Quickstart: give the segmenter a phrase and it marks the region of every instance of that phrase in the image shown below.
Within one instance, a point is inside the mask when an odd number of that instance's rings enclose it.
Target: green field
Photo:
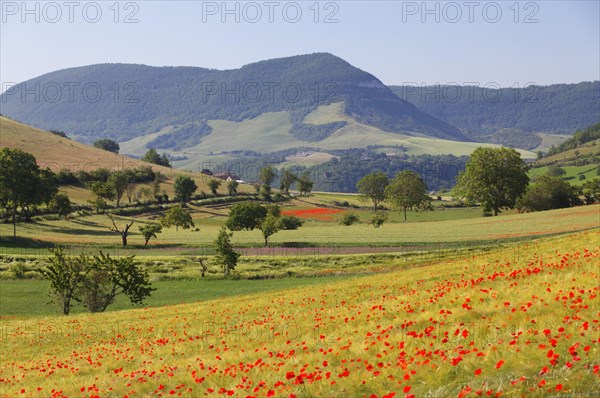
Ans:
[[[422,213],[409,213],[409,223],[389,222],[377,229],[363,222],[348,227],[339,224],[335,221],[308,221],[299,230],[281,231],[271,237],[270,242],[277,246],[393,246],[411,242],[468,242],[491,241],[549,235],[588,229],[598,225],[600,205],[587,206],[536,213],[510,214],[497,217],[476,217],[480,210],[448,209]],[[36,243],[92,245],[102,247],[117,246],[120,241],[120,236],[109,230],[110,220],[104,215],[93,215],[67,220],[50,220],[18,224],[17,229],[18,236]],[[221,224],[225,221],[225,216],[203,213],[197,213],[195,220],[198,231],[167,228],[149,246],[169,252],[173,247],[200,248],[210,246],[215,239]],[[234,232],[234,244],[238,246],[262,246],[263,241],[259,230]],[[142,238],[134,224],[129,241],[129,248],[144,253]],[[0,234],[7,247],[12,235],[12,224],[1,224]],[[150,220],[140,217],[116,217],[117,221],[122,224],[131,219],[140,225]],[[366,218],[370,211],[356,212]],[[436,221],[426,221],[427,217],[438,217]],[[340,217],[340,212],[334,216]]]
[[[561,177],[572,185],[577,186],[581,186],[586,182],[595,178],[598,178],[597,170],[600,166],[592,164],[581,166],[565,166],[561,168],[565,170],[565,175]],[[532,169],[529,174],[533,180],[536,176],[541,176],[547,174],[548,166],[544,166],[538,168]],[[585,176],[585,179],[581,180],[580,175]]]

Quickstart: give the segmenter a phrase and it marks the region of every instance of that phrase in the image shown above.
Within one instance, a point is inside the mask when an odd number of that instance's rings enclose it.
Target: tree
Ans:
[[[375,211],[372,216],[370,222],[374,227],[374,228],[378,228],[385,223],[388,219],[388,215],[386,212],[382,211]]]
[[[591,204],[596,202],[600,202],[600,178],[596,178],[588,181],[582,186],[582,193],[585,197],[587,204]]]
[[[288,195],[291,187],[296,181],[298,179],[297,175],[287,168],[284,168],[282,172],[281,178],[280,189],[281,190],[283,194]]]
[[[158,224],[148,224],[143,226],[139,226],[139,230],[145,240],[145,242],[144,246],[146,247],[148,243],[151,238],[157,238],[157,234],[161,232],[162,230],[162,226]]]
[[[565,208],[579,203],[578,191],[567,182],[556,176],[546,176],[540,177],[532,184],[528,188],[524,195],[518,199],[517,203],[519,210],[540,211],[561,208]]]
[[[39,204],[44,203],[49,206],[51,201],[58,192],[58,183],[56,174],[51,171],[51,170],[47,168],[40,170],[39,178],[39,184],[36,190],[35,204]]]
[[[129,178],[126,173],[121,171],[113,172],[108,179],[107,183],[111,186],[114,192],[114,196],[116,200],[116,206],[119,207],[120,201],[124,194],[126,190],[129,183]]]
[[[269,212],[264,219],[260,222],[259,229],[261,230],[264,240],[264,247],[268,246],[268,241],[269,237],[277,232],[282,229],[281,219],[280,216],[274,214]]]
[[[207,259],[203,257],[194,257],[196,258],[192,258],[192,261],[199,263],[200,267],[201,275],[202,278],[204,278],[206,273],[208,269]]]
[[[350,226],[355,223],[360,221],[359,217],[353,213],[346,213],[342,218],[339,223],[346,226]]]
[[[49,265],[40,271],[43,276],[50,281],[51,290],[55,297],[60,303],[64,315],[68,315],[76,298],[76,293],[79,287],[84,280],[88,271],[86,258],[83,253],[78,257],[69,258],[65,253],[64,247],[58,246],[49,250],[52,256],[48,259]]]
[[[177,231],[180,226],[184,229],[188,229],[195,226],[195,225],[189,212],[184,209],[179,205],[177,205],[170,208],[160,220],[162,225],[166,228],[168,228],[174,225]]]
[[[210,179],[208,182],[208,187],[215,196],[219,195],[218,194],[218,188],[221,186],[222,182],[221,180],[214,179]]]
[[[142,158],[141,160],[146,162],[155,164],[167,167],[171,167],[171,164],[169,160],[166,155],[166,154],[159,155],[157,151],[151,147]]]
[[[176,179],[174,183],[175,199],[183,203],[190,201],[192,196],[197,189],[197,186],[195,182],[192,178],[188,176],[184,176],[180,175]]]
[[[465,199],[470,203],[481,203],[485,212],[492,212],[497,216],[501,209],[506,207],[514,208],[517,198],[524,194],[528,184],[527,167],[516,150],[511,148],[486,148],[480,147],[473,152],[465,170],[459,173],[456,189],[457,194]]]
[[[390,202],[393,208],[404,213],[404,220],[406,223],[407,217],[407,210],[424,210],[431,209],[431,199],[427,194],[427,187],[420,175],[413,171],[405,170],[397,174],[385,190],[386,200]]]
[[[262,221],[267,216],[267,211],[265,207],[253,202],[243,202],[235,205],[231,207],[228,218],[226,222],[226,227],[232,231],[248,230],[252,230],[259,227]]]
[[[72,211],[72,207],[71,202],[67,194],[61,192],[54,195],[54,196],[50,203],[50,207],[51,211],[56,212],[61,217],[65,217]]]
[[[89,184],[89,188],[94,196],[94,199],[89,202],[95,206],[97,214],[103,213],[107,206],[106,200],[114,200],[116,196],[113,185],[108,182],[94,181]]]
[[[371,200],[375,209],[377,209],[380,203],[385,200],[385,190],[389,183],[388,177],[383,172],[373,172],[360,179],[356,185],[358,191],[364,200]]]
[[[277,174],[275,168],[271,165],[261,167],[259,176],[262,183],[260,190],[261,197],[265,200],[271,200],[271,196],[272,186],[274,180]]]
[[[302,176],[297,180],[298,182],[298,191],[299,189],[301,195],[307,195],[312,191],[313,185],[314,184],[310,177],[310,172],[306,171],[302,174]]]
[[[127,240],[129,232],[130,227],[134,224],[134,220],[127,224],[127,222],[124,227],[121,229],[118,228],[114,219],[111,215],[107,215],[109,219],[110,219],[112,223],[114,228],[109,228],[109,230],[116,232],[120,234],[122,239],[122,243],[123,247],[127,247]]]
[[[548,167],[546,175],[553,177],[561,177],[565,175],[566,171],[562,168],[559,166],[555,164],[554,164]]]
[[[237,181],[232,179],[232,180],[229,181],[227,185],[228,193],[229,196],[233,196],[237,194],[237,192],[239,184]],[[210,189],[210,184],[209,187]]]
[[[214,243],[215,244],[216,258],[216,262],[222,266],[223,270],[224,276],[228,276],[232,270],[234,270],[237,264],[240,254],[234,250],[231,241],[231,237],[233,236],[233,232],[228,232],[227,227],[222,227],[219,232],[218,236]]]
[[[34,156],[18,149],[5,147],[0,149],[0,205],[10,210],[12,214],[13,234],[13,238],[16,239],[16,215],[19,208],[23,209],[40,203],[42,197],[35,191],[41,186],[40,173],[40,169]]]
[[[118,143],[113,140],[109,139],[99,139],[93,143],[93,146],[97,148],[102,149],[109,152],[118,153],[120,149],[120,147]]]
[[[151,287],[148,274],[137,266],[134,261],[134,256],[119,258],[113,258],[100,252],[99,256],[94,256],[86,261],[88,269],[86,276],[77,289],[77,299],[92,312],[102,312],[111,304],[118,295],[123,294],[127,296],[132,304],[141,304],[155,289]]]

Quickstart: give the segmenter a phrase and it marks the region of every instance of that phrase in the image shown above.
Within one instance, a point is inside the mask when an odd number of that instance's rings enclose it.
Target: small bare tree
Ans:
[[[202,278],[204,278],[206,273],[208,269],[207,259],[204,257],[196,257],[192,259],[192,260],[199,263],[200,267],[201,275]]]
[[[134,221],[131,221],[128,225],[127,223],[123,229],[119,229],[116,224],[115,221],[111,215],[107,215],[109,219],[110,219],[112,223],[114,228],[109,228],[110,230],[118,233],[121,235],[123,247],[127,247],[127,239],[129,232],[130,227],[134,224]]]

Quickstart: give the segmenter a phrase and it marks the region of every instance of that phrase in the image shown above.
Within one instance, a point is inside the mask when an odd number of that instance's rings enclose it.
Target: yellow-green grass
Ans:
[[[358,397],[375,395],[456,396],[486,394],[509,396],[549,396],[555,393],[594,396],[599,392],[600,354],[598,243],[600,234],[596,231],[533,242],[515,258],[511,252],[445,262],[415,268],[399,263],[398,271],[322,285],[159,308],[63,317],[48,317],[2,323],[2,349],[0,355],[0,379],[3,396],[59,396],[174,396],[232,395],[237,396]]]
[[[597,227],[600,223],[600,204],[541,212],[505,215],[497,217],[464,218],[444,221],[400,222],[389,222],[377,229],[363,222],[350,226],[343,226],[336,222],[318,221],[308,221],[298,230],[281,231],[271,237],[270,242],[275,245],[334,246],[396,246],[411,242],[472,242],[521,239],[583,230]],[[110,221],[105,215],[95,215],[69,220],[46,220],[33,223],[20,223],[17,227],[17,235],[23,238],[61,244],[116,245],[121,241],[119,235],[109,231]],[[199,247],[207,247],[212,245],[225,218],[217,214],[227,214],[227,209],[215,210],[199,209],[193,213],[198,231],[167,228],[148,245]],[[138,231],[138,226],[146,222],[157,222],[146,217],[116,217],[118,226],[134,220],[129,241],[133,248],[140,249],[144,242]],[[263,240],[260,230],[234,232],[233,244],[244,246],[262,246]],[[12,234],[12,224],[0,224],[0,234],[6,243]],[[411,213],[407,214],[410,220],[418,216],[437,213]],[[462,209],[445,209],[436,212],[447,214]]]

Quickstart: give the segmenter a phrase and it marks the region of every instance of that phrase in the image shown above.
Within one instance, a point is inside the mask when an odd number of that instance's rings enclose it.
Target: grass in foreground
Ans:
[[[528,250],[454,261],[322,285],[168,307],[65,317],[48,317],[3,324],[0,375],[3,396],[168,396],[198,397],[204,395],[330,397],[430,395],[441,396],[471,396],[482,394],[509,396],[567,394],[595,395],[599,392],[600,356],[599,272],[598,230],[569,236],[532,242]]]

